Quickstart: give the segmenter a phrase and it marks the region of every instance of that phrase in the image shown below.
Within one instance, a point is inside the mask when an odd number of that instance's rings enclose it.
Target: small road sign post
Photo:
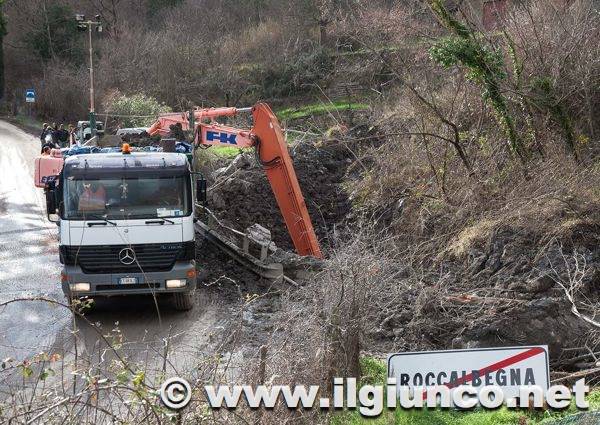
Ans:
[[[25,93],[25,99],[27,103],[35,103],[35,90],[33,89],[27,89]]]
[[[25,92],[25,100],[28,106],[28,114],[31,118],[33,115],[33,110],[32,106],[35,102],[36,97],[35,94],[35,90],[33,89],[27,89]]]

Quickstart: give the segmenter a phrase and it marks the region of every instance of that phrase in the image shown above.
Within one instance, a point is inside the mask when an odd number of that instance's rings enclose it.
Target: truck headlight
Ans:
[[[90,284],[88,283],[73,283],[75,284],[70,284],[70,288],[72,292],[89,292],[90,290]]]
[[[166,287],[171,289],[185,287],[187,283],[186,279],[169,279],[171,280],[166,280]]]

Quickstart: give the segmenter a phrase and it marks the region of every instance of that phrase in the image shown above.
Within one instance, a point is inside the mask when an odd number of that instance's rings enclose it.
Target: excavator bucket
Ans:
[[[283,133],[278,120],[268,105],[263,103],[258,103],[252,109],[254,125],[250,133],[257,137],[256,144],[257,152],[269,180],[289,233],[298,253],[304,256],[309,255],[322,259],[322,254],[314,230],[297,178]]]

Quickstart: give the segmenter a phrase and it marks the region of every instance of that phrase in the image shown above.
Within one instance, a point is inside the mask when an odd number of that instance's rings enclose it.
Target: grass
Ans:
[[[360,111],[368,110],[370,108],[368,104],[345,102],[334,102],[330,103],[321,103],[308,105],[298,108],[289,108],[281,110],[276,114],[280,120],[306,118],[315,115],[320,115],[333,112],[353,110]]]
[[[234,158],[242,152],[243,151],[239,148],[235,147],[223,146],[214,146],[210,148],[210,153],[218,157],[231,159]]]
[[[230,160],[233,159],[243,151],[241,149],[236,147],[220,146],[212,146],[208,149],[197,149],[195,152],[195,158],[196,164],[194,165],[195,169],[197,165],[206,163],[210,163],[215,160],[220,159],[226,159]]]
[[[386,46],[382,47],[378,47],[373,49],[369,49],[363,48],[357,50],[343,51],[337,52],[331,55],[333,57],[347,57],[368,55],[374,53],[395,52],[399,50],[401,46]]]
[[[394,410],[386,410],[377,418],[366,418],[357,411],[346,411],[333,415],[330,420],[331,425],[385,425],[389,424],[400,425],[493,425],[498,424],[515,425],[526,424],[531,425],[538,424],[542,425],[561,424],[560,419],[580,412],[574,405],[564,411],[549,411],[509,410],[505,408],[494,410],[477,409],[469,411],[459,411],[451,409],[422,409],[404,410],[399,408]],[[361,380],[361,385],[369,384],[374,385],[384,385],[387,375],[385,362],[369,357],[361,358],[361,369],[363,376]],[[600,410],[600,390],[594,390],[586,397],[590,404],[590,411]],[[568,423],[577,424],[576,420]]]
[[[28,131],[37,131],[41,132],[42,126],[42,122],[33,117],[26,115],[19,114],[11,117],[9,117],[9,121],[13,121],[16,125]]]

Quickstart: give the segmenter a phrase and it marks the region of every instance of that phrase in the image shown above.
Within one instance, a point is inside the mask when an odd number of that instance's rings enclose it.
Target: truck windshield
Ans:
[[[172,177],[148,178],[119,178],[81,179],[69,178],[65,179],[64,196],[64,218],[72,220],[85,220],[95,216],[114,220],[125,219],[168,218],[187,216],[191,214],[191,191],[189,185],[189,178],[185,176],[176,176]]]

